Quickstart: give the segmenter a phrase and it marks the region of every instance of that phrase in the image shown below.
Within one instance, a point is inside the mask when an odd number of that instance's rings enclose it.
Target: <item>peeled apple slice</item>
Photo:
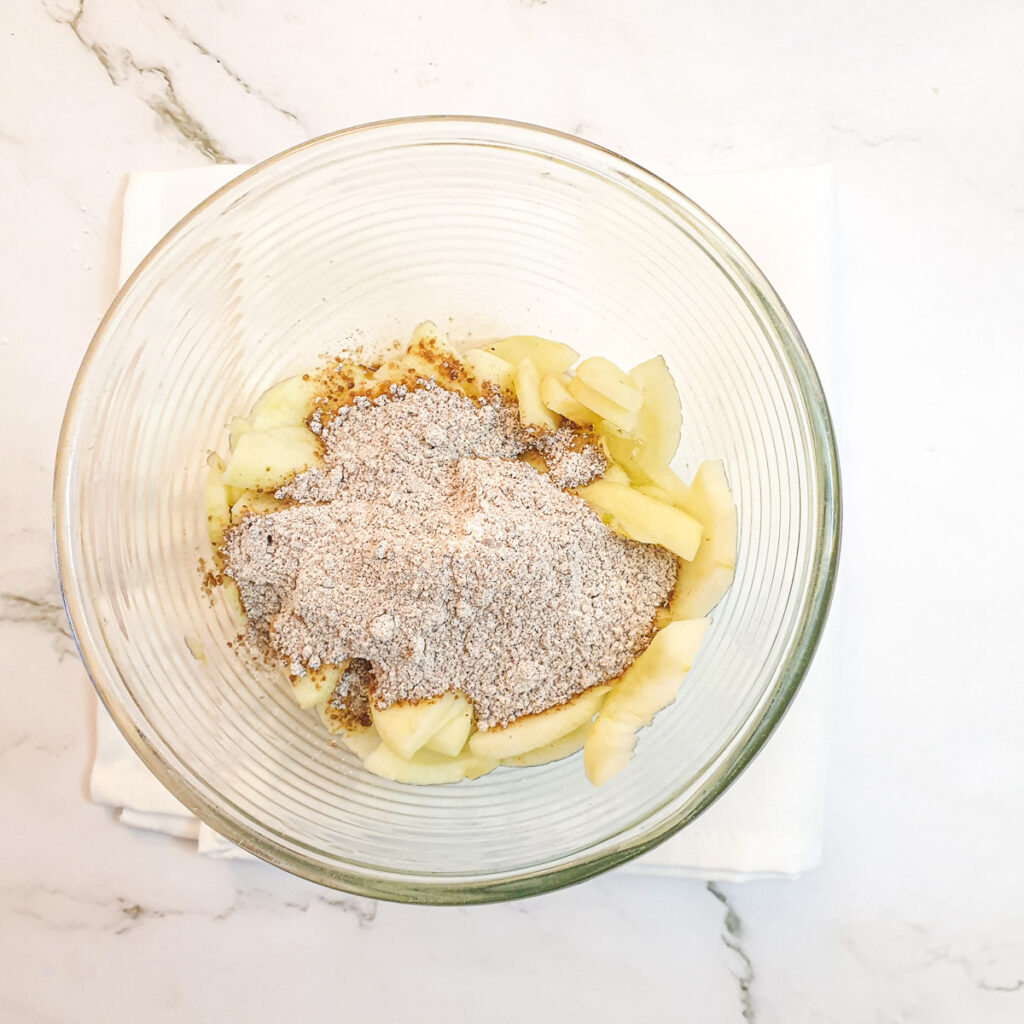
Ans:
[[[567,389],[566,385],[557,375],[549,374],[542,379],[540,386],[540,397],[545,406],[553,412],[581,425],[593,425],[598,417],[584,406],[571,395]]]
[[[497,766],[497,761],[478,756],[469,751],[451,757],[427,751],[421,751],[408,758],[403,758],[385,743],[382,743],[363,760],[364,767],[372,773],[390,780],[408,784],[427,785],[450,783],[478,777],[491,771]]]
[[[276,489],[297,473],[320,464],[321,459],[319,442],[314,434],[304,426],[282,426],[269,429],[248,432],[239,437],[224,472],[224,482],[235,487],[268,491]]]
[[[668,608],[659,613],[659,622],[704,616],[719,602],[731,584],[734,576],[737,545],[737,514],[721,460],[713,460],[701,464],[689,489],[687,505],[689,511],[700,518],[704,530],[701,544],[692,563],[681,565],[676,587]]]
[[[381,739],[375,728],[372,725],[366,728],[358,729],[342,729],[340,738],[343,745],[363,761],[381,745]]]
[[[648,648],[623,674],[615,684],[587,735],[584,747],[584,767],[588,780],[596,786],[600,786],[627,765],[632,756],[638,730],[650,723],[658,712],[672,703],[696,655],[709,623],[708,618],[671,622],[655,635]]]
[[[501,765],[516,767],[534,767],[560,760],[577,752],[583,748],[591,723],[587,722],[581,726],[569,733],[543,746],[512,757],[506,758],[501,761]]]
[[[270,493],[248,490],[244,490],[231,507],[231,519],[233,523],[239,523],[246,515],[259,515],[276,511],[286,506],[284,502],[278,500]]]
[[[512,390],[515,374],[515,365],[489,351],[477,348],[464,352],[459,358],[474,379],[482,383],[488,383],[501,390]]]
[[[513,336],[501,340],[484,344],[481,348],[515,365],[526,359],[534,365],[540,377],[562,373],[575,363],[579,354],[567,344],[534,336]]]
[[[574,372],[576,378],[624,410],[635,413],[639,411],[643,400],[640,388],[636,382],[609,360],[601,357],[591,357],[581,362]]]
[[[582,498],[600,515],[610,517],[614,528],[629,538],[645,543],[658,544],[684,559],[689,560],[696,554],[702,537],[702,525],[682,510],[634,490],[632,487],[602,479],[577,490],[577,495]]]
[[[455,710],[453,716],[423,745],[425,750],[452,757],[458,755],[464,748],[472,730],[474,721],[472,704],[460,691],[455,696]]]
[[[629,376],[639,388],[642,396],[642,404],[638,415],[636,434],[651,454],[656,463],[667,466],[671,461],[678,447],[682,422],[681,405],[677,389],[664,357],[658,356],[636,366],[630,371]]]
[[[583,379],[573,376],[566,385],[571,396],[598,416],[626,433],[630,433],[636,425],[637,413],[626,409],[589,385]]]
[[[507,759],[547,745],[589,722],[600,707],[610,687],[602,684],[585,691],[564,705],[547,711],[522,717],[505,727],[476,732],[470,737],[469,748],[474,754],[496,760]]]
[[[302,426],[312,410],[319,386],[315,374],[307,374],[290,377],[271,387],[259,397],[253,407],[248,420],[253,430],[263,430],[284,426]]]
[[[519,409],[520,419],[524,426],[540,428],[546,430],[557,429],[559,418],[545,406],[540,397],[540,381],[537,369],[532,360],[524,359],[517,366],[515,376],[515,393]]]
[[[314,671],[309,671],[304,675],[291,681],[292,693],[300,707],[304,709],[312,707],[327,700],[336,687],[341,675],[348,666],[347,660],[344,664],[326,666]]]
[[[374,724],[384,743],[402,758],[410,758],[442,727],[457,710],[456,694],[449,692],[432,701],[422,701],[416,704],[396,704],[382,710],[371,705],[371,715]]]

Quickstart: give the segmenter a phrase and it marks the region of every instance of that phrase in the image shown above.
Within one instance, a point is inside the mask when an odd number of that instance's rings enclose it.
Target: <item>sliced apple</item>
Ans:
[[[271,387],[259,397],[253,407],[248,420],[253,430],[264,430],[286,426],[302,426],[312,411],[313,403],[320,386],[314,374],[304,374],[288,378]]]
[[[455,711],[449,719],[424,745],[423,749],[453,757],[462,751],[473,729],[474,720],[472,704],[463,693],[455,692]]]
[[[637,413],[642,405],[642,394],[639,386],[631,377],[610,361],[602,357],[592,357],[582,361],[575,371],[575,377],[619,407],[629,412]]]
[[[348,660],[342,664],[323,666],[319,669],[307,671],[306,674],[291,681],[292,693],[300,707],[304,709],[312,707],[327,700],[336,687],[341,675],[348,666]]]
[[[550,430],[556,429],[559,422],[558,416],[548,409],[541,400],[540,391],[540,380],[536,366],[530,359],[523,359],[517,364],[514,384],[521,422],[524,426]]]
[[[593,388],[580,378],[574,376],[568,382],[566,386],[571,396],[602,419],[607,421],[627,434],[632,431],[636,424],[637,412],[624,409],[602,393]]]
[[[320,464],[321,458],[319,441],[307,427],[294,425],[249,432],[240,436],[224,472],[224,483],[241,488],[271,491],[280,486],[297,473]]]
[[[629,376],[640,389],[642,401],[637,420],[636,435],[643,443],[657,463],[668,466],[674,456],[679,444],[682,420],[679,394],[664,357],[658,356],[636,366],[630,371]]]
[[[248,515],[260,515],[274,512],[287,507],[287,503],[276,499],[271,493],[249,490],[243,490],[232,505],[230,511],[232,523],[238,523]]]
[[[562,373],[575,363],[579,354],[567,344],[535,336],[512,336],[507,338],[484,344],[481,348],[515,365],[526,359],[533,363],[540,377]]]
[[[627,765],[632,756],[638,730],[651,723],[655,715],[673,701],[685,676],[692,664],[709,624],[707,618],[672,622],[656,634],[647,649],[623,674],[615,684],[587,735],[584,747],[584,767],[588,780],[595,785],[600,786]]]
[[[475,348],[464,352],[459,358],[470,374],[477,382],[489,384],[498,389],[509,391],[513,389],[515,374],[515,365],[485,349]]]
[[[408,758],[417,752],[449,719],[457,711],[456,694],[449,692],[436,699],[415,703],[399,703],[382,710],[371,705],[371,716],[383,742],[401,757]]]
[[[216,550],[222,542],[224,534],[231,524],[231,513],[228,492],[224,482],[225,462],[216,452],[211,452],[207,459],[208,471],[204,489],[204,505],[207,522],[207,530],[210,541]]]
[[[476,778],[489,772],[497,766],[498,761],[476,755],[468,750],[453,757],[428,751],[421,751],[408,758],[401,757],[386,743],[382,743],[365,758],[363,764],[368,771],[384,778],[403,783],[419,785],[432,785],[449,783]]]
[[[516,756],[547,745],[573,731],[591,720],[600,707],[610,687],[603,685],[590,688],[563,705],[540,713],[521,717],[505,727],[476,732],[469,738],[469,749],[477,755],[500,760]]]
[[[624,485],[602,479],[577,490],[577,495],[585,500],[599,515],[611,517],[614,528],[628,537],[641,542],[661,545],[681,558],[689,560],[696,554],[702,537],[702,525],[683,511]]]
[[[251,422],[247,419],[239,416],[233,416],[229,422],[228,426],[229,432],[229,451],[233,452],[237,444],[239,438],[253,429]]]
[[[381,738],[373,725],[363,728],[342,728],[340,738],[343,745],[363,761],[381,745]]]
[[[676,587],[668,608],[659,612],[659,622],[695,618],[705,615],[720,601],[731,584],[734,576],[737,545],[737,514],[721,460],[702,462],[690,486],[687,504],[690,513],[700,517],[703,527],[703,538],[695,558],[689,563],[681,564]]]
[[[595,413],[585,407],[570,394],[565,383],[558,375],[548,374],[541,379],[540,390],[540,396],[542,401],[549,410],[578,424],[592,426],[598,419]]]
[[[541,747],[501,760],[503,766],[521,767],[538,766],[560,760],[577,752],[583,748],[591,723],[586,722],[573,731]]]
[[[614,462],[609,462],[606,467],[605,471],[602,475],[601,479],[611,482],[618,483],[626,486],[630,486],[630,478],[624,469]]]

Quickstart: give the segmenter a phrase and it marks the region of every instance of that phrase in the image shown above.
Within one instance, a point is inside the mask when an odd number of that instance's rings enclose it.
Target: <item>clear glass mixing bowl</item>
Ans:
[[[518,897],[576,882],[646,851],[690,821],[719,796],[762,746],[795,693],[819,638],[833,586],[839,535],[838,471],[829,414],[813,366],[784,305],[743,250],[697,206],[651,173],[604,149],[537,127],[487,119],[440,117],[378,123],[327,135],[274,157],[231,182],[179,223],[132,274],[95,334],[70,398],[60,444],[55,487],[56,543],[65,602],[84,661],[103,702],[144,762],[185,805],[221,834],[274,865],[341,890],[410,902],[467,903]],[[370,775],[293,701],[277,677],[256,673],[226,645],[237,633],[225,609],[203,597],[197,563],[208,551],[201,497],[207,449],[226,449],[226,422],[272,382],[357,344],[403,339],[423,319],[433,319],[453,340],[532,332],[629,365],[664,353],[681,391],[685,422],[677,468],[687,476],[702,457],[723,457],[738,506],[740,535],[737,578],[674,705],[641,734],[633,763],[600,790],[586,783],[579,757],[535,769],[500,769],[476,781],[426,789],[394,784]],[[203,643],[205,664],[191,656],[185,635]]]

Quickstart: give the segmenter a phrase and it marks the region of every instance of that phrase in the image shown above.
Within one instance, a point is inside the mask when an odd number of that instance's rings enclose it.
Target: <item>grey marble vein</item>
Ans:
[[[271,109],[292,121],[309,134],[300,117],[293,111],[274,102],[266,93],[252,85],[237,72],[220,56],[201,43],[183,26],[165,13],[162,18],[177,35],[191,46],[202,56],[216,63],[224,73],[229,78],[242,88],[244,92],[263,103]]]
[[[174,918],[207,918],[213,921],[225,921],[239,914],[291,910],[305,915],[313,906],[321,905],[336,909],[354,918],[359,929],[367,929],[373,926],[377,915],[377,901],[363,898],[314,895],[306,899],[286,900],[260,889],[238,889],[233,903],[215,912],[186,908],[148,905],[123,896],[100,897],[75,893],[49,885],[36,886],[22,885],[7,891],[14,897],[10,905],[14,913],[47,926],[58,927],[64,931],[94,930],[107,931],[114,935],[125,935],[150,922]]]
[[[743,947],[743,926],[742,921],[727,897],[715,882],[707,882],[707,891],[725,908],[724,931],[721,937],[724,945],[736,955],[741,968],[735,975],[739,987],[741,1011],[743,1020],[751,1024],[756,1020],[751,990],[755,975],[752,960]]]
[[[114,86],[132,85],[136,94],[165,124],[169,125],[182,140],[216,163],[232,163],[236,161],[224,151],[201,121],[186,108],[178,96],[169,69],[163,66],[139,64],[128,50],[105,45],[89,36],[82,23],[85,16],[85,0],[78,0],[77,10],[69,17],[58,15],[47,8],[47,13],[51,19],[70,28],[77,39],[99,62]]]
[[[61,604],[48,598],[22,593],[5,591],[0,593],[0,623],[7,623],[27,625],[38,628],[52,637],[54,649],[60,659],[77,653],[73,637],[64,608]]]

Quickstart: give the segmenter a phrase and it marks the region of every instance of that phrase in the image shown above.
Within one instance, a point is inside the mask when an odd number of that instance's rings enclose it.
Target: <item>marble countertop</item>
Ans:
[[[1011,512],[1023,501],[1020,302],[1024,281],[1024,105],[1019,56],[1024,44],[1024,8],[1007,2],[800,4],[451,0],[445,3],[155,0],[11,0],[0,14],[0,427],[6,495],[0,502],[0,809],[9,840],[0,847],[0,1021],[329,1020],[352,1011],[363,1021],[692,1020],[711,1022],[1020,1022],[1024,1013],[1024,685],[1013,645],[1024,600],[1024,541]],[[622,151],[664,176],[834,162],[838,182],[837,362],[825,382],[836,419],[847,491],[844,563],[827,640],[836,665],[824,864],[801,881],[715,884],[614,874],[545,898],[469,910],[407,908],[331,893],[260,864],[202,860],[181,842],[124,828],[86,799],[91,691],[58,603],[50,541],[50,477],[61,413],[83,351],[115,287],[120,201],[126,171],[257,160],[314,134],[379,118],[430,111],[489,114],[545,123]],[[342,999],[325,988],[325,974],[343,979]]]

